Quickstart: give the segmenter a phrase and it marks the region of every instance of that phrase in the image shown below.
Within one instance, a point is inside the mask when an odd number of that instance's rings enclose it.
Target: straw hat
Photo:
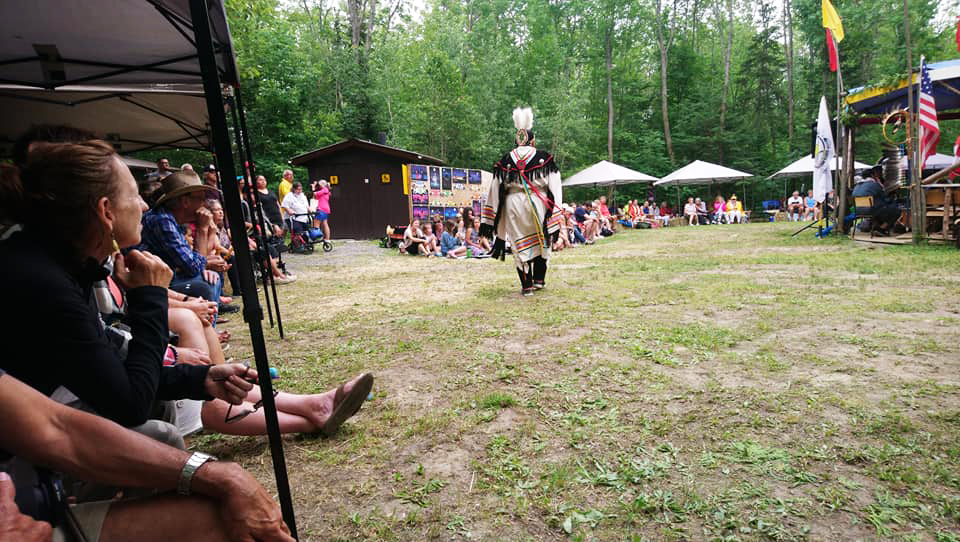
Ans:
[[[220,191],[204,184],[196,174],[188,172],[177,172],[167,176],[161,181],[161,185],[158,190],[161,194],[156,203],[160,204],[188,193],[200,191],[205,191],[211,194],[218,194]]]

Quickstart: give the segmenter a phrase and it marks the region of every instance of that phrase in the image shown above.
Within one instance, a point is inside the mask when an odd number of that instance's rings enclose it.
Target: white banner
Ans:
[[[825,97],[821,97],[818,116],[816,144],[813,156],[814,160],[813,183],[814,199],[818,202],[823,202],[827,193],[832,189],[831,162],[835,160],[835,149]]]

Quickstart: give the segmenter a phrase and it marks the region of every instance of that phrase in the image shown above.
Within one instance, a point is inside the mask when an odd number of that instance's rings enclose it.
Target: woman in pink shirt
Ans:
[[[330,194],[329,183],[324,178],[315,183],[314,199],[316,200],[317,204],[313,222],[315,228],[321,227],[324,235],[324,239],[330,240],[330,232],[328,224],[328,219],[330,212],[330,207],[329,202]]]
[[[717,224],[721,222],[721,220],[725,215],[725,202],[722,196],[718,195],[715,200],[713,206],[713,210],[712,223]]]

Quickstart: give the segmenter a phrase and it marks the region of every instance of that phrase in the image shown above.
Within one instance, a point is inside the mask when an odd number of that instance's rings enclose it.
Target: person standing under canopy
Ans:
[[[492,182],[481,214],[480,235],[489,239],[496,238],[491,254],[495,258],[503,259],[506,239],[510,241],[521,285],[521,293],[527,297],[545,286],[545,280],[552,242],[556,239],[563,219],[561,177],[552,155],[536,148],[533,130],[533,113],[531,108],[516,108],[513,112],[516,148],[507,153],[494,165]]]

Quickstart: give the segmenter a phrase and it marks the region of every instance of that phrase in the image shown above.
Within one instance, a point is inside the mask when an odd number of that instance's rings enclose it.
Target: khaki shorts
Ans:
[[[98,542],[104,521],[112,501],[97,501],[93,502],[70,506],[70,509],[87,542]],[[53,542],[78,542],[62,527],[57,527],[53,532]]]

